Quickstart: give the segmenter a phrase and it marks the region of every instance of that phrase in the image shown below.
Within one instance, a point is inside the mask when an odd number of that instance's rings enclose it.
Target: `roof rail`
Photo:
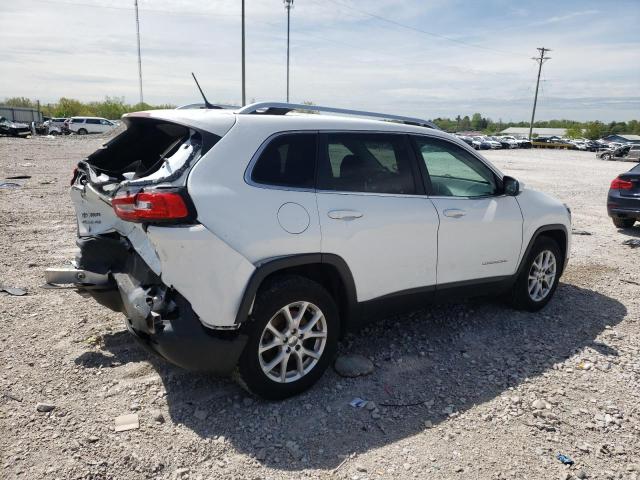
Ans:
[[[239,109],[237,114],[254,114],[283,115],[292,111],[307,111],[331,113],[364,117],[377,118],[412,125],[441,130],[433,122],[417,118],[394,115],[382,113],[338,108],[313,105],[287,103],[269,102],[261,102],[248,105]]]

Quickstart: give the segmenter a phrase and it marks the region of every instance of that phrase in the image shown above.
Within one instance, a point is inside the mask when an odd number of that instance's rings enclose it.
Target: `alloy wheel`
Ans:
[[[528,279],[528,293],[530,298],[537,302],[542,301],[549,293],[553,287],[557,271],[557,264],[555,256],[550,250],[544,250],[537,255],[530,268]]]
[[[323,313],[316,305],[305,301],[297,301],[283,307],[269,320],[262,333],[258,347],[259,362],[264,374],[273,381],[280,383],[287,383],[299,380],[306,375],[316,366],[322,355],[327,342],[327,322]]]

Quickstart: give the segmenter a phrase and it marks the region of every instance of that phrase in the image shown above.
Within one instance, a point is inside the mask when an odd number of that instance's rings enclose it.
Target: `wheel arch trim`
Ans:
[[[563,224],[548,224],[540,227],[533,233],[525,250],[520,260],[520,262],[514,278],[517,278],[525,267],[525,262],[531,251],[537,239],[544,234],[548,232],[558,231],[564,233],[565,245],[559,245],[564,254],[564,260],[559,273],[559,278],[563,273],[569,258],[569,233],[566,226]]]
[[[344,286],[347,305],[347,319],[342,319],[348,321],[356,315],[358,306],[355,284],[352,273],[344,259],[337,255],[324,253],[306,253],[265,259],[255,264],[255,269],[245,288],[236,317],[236,325],[240,325],[248,319],[256,295],[264,280],[270,275],[294,267],[317,265],[328,265],[335,268]]]

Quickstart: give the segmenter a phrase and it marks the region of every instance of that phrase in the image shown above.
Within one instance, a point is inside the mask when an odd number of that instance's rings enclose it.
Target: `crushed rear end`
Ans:
[[[159,111],[134,114],[125,117],[126,130],[77,165],[71,184],[71,195],[77,217],[79,251],[70,268],[54,268],[46,270],[46,282],[52,288],[75,288],[82,296],[89,296],[108,308],[125,314],[127,328],[143,345],[175,364],[188,369],[227,374],[233,369],[246,341],[229,313],[237,307],[234,298],[225,295],[225,280],[215,277],[214,265],[237,271],[240,280],[251,275],[254,267],[198,222],[197,213],[188,193],[186,180],[192,167],[205,156],[234,124],[234,115],[218,115],[203,119],[206,112]]]

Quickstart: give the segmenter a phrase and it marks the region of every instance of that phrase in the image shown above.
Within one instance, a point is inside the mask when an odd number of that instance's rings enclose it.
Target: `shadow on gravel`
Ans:
[[[344,380],[330,370],[311,391],[283,402],[266,402],[248,398],[239,387],[229,381],[181,371],[156,358],[150,359],[164,383],[171,420],[185,426],[204,438],[223,436],[240,452],[253,455],[265,466],[293,471],[307,468],[330,469],[337,467],[347,455],[377,448],[418,433],[474,406],[490,400],[527,379],[543,374],[575,353],[589,347],[604,355],[617,355],[615,348],[594,340],[608,325],[613,326],[623,319],[627,310],[620,302],[594,291],[562,283],[557,290],[555,299],[539,313],[517,312],[491,300],[478,300],[462,304],[439,305],[381,322],[345,339],[342,344],[342,350],[369,356],[376,362],[376,371],[368,377]],[[111,350],[118,361],[123,363],[146,353],[131,340],[116,342],[117,349]],[[380,418],[363,408],[357,410],[348,404],[356,396],[378,404]],[[115,344],[105,341],[107,350]]]
[[[629,228],[621,229],[618,231],[624,235],[636,238],[640,238],[640,223],[636,223],[634,227]]]

